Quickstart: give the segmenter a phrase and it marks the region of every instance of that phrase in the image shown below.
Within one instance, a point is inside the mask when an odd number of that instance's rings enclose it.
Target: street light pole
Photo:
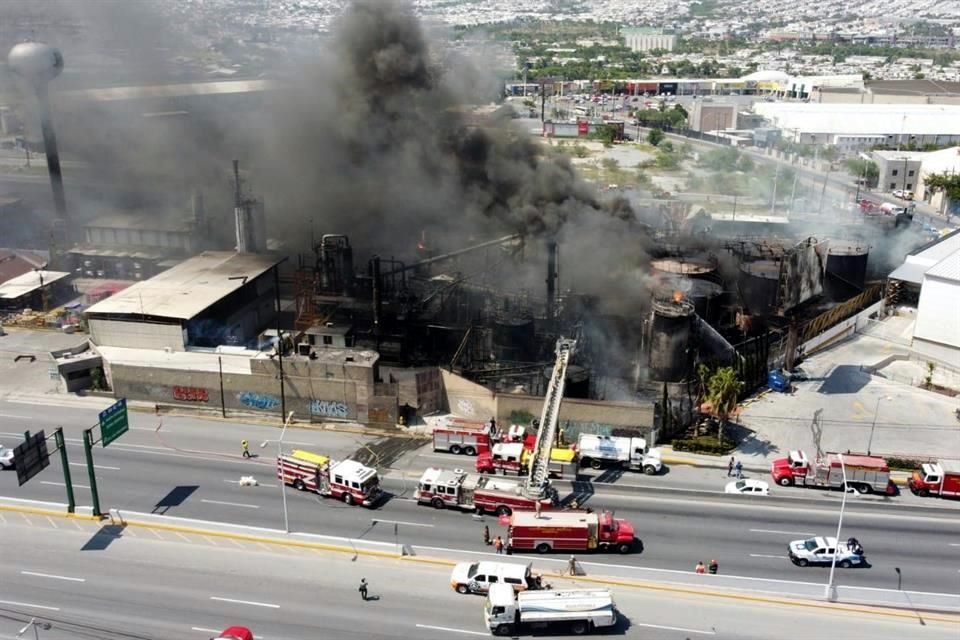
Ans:
[[[838,458],[841,464],[841,468],[843,480],[843,490],[844,494],[842,499],[839,519],[834,547],[834,551],[831,564],[831,568],[825,592],[825,597],[832,602],[837,600],[837,593],[834,584],[834,575],[836,563],[837,552],[840,542],[842,523],[848,491],[843,454],[838,454]]]
[[[875,408],[875,414],[872,422],[870,434],[868,442],[867,455],[871,455],[872,446],[872,442],[875,428],[877,423],[878,417],[879,406],[882,400],[891,398],[882,396],[878,398]]]
[[[286,483],[281,472],[281,488],[284,522],[284,529],[288,534],[290,531],[286,495],[285,491]],[[287,428],[295,412],[291,411],[286,417],[284,421],[279,440],[277,441],[278,447],[277,452],[278,464],[283,455],[282,450],[283,439]],[[260,445],[261,448],[266,447],[270,440],[265,440]]]

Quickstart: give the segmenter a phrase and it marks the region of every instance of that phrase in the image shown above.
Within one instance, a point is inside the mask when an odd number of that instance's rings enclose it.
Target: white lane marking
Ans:
[[[757,554],[748,554],[751,556],[749,557],[765,558],[788,559],[788,556],[777,555]]]
[[[25,575],[45,578],[56,579],[65,581],[80,582],[85,582],[85,578],[77,578],[43,573],[27,571],[21,571],[20,574]]]
[[[0,604],[12,606],[16,606],[27,607],[45,610],[54,611],[60,611],[60,607],[52,607],[48,606],[29,603],[10,601],[0,600]]]
[[[437,626],[430,625],[416,624],[417,628],[441,631],[458,633],[470,635],[488,636],[491,634],[484,632],[480,632]]]
[[[111,470],[120,471],[119,467],[106,466],[94,464],[94,468],[97,469]],[[87,467],[86,463],[72,462],[68,464],[71,466],[83,467]]]
[[[422,527],[427,527],[431,528],[435,526],[434,524],[416,523],[403,521],[387,520],[383,519],[373,518],[371,522],[375,522],[390,524],[400,524],[409,526]]]
[[[229,506],[242,507],[247,508],[257,509],[261,508],[257,505],[246,504],[229,502],[213,500],[201,499],[201,502],[209,504],[213,504]]]
[[[756,529],[749,529],[750,532],[762,533],[779,534],[789,535],[806,536],[815,536],[815,533],[802,532],[788,531],[774,530]]]
[[[265,603],[235,599],[211,596],[211,600],[245,605],[256,606],[275,609],[279,609],[281,607],[275,604]]]
[[[214,629],[198,627],[191,627],[191,630],[199,632],[208,633],[214,633],[218,634],[222,632],[222,629]]]
[[[0,417],[4,417],[20,419],[32,420],[36,418],[30,416],[10,414],[4,413],[0,413]]]
[[[61,482],[47,481],[41,481],[40,483],[42,484],[61,487],[65,487],[65,484]],[[74,488],[90,489],[90,487],[86,485],[75,483],[71,483]]]
[[[949,546],[954,547],[960,547],[960,543],[949,543]]]
[[[684,632],[688,633],[708,635],[714,635],[717,633],[712,630],[699,630],[679,627],[669,626],[635,622],[631,620],[630,622],[630,626],[636,626]]]

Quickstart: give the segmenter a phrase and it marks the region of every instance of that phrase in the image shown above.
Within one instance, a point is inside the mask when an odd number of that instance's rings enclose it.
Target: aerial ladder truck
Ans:
[[[556,440],[559,416],[565,385],[567,369],[577,343],[576,339],[560,338],[557,342],[555,351],[556,357],[552,374],[547,390],[537,432],[534,448],[528,462],[528,474],[523,491],[529,496],[534,497],[543,496],[547,491],[549,484],[548,476],[551,451]]]

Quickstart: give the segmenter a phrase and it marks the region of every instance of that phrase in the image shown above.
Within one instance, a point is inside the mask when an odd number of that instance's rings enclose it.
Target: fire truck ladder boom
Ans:
[[[576,339],[559,338],[556,347],[556,360],[548,387],[538,428],[535,446],[528,464],[529,469],[526,484],[526,492],[531,495],[540,495],[548,478],[550,458],[557,432],[559,413],[564,391],[567,368],[576,345]]]

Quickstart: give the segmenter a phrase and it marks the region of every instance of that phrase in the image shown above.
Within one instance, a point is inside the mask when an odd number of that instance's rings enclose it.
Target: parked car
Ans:
[[[864,549],[856,538],[849,538],[846,542],[838,543],[835,537],[817,537],[793,541],[788,544],[788,554],[791,561],[796,565],[803,567],[811,565],[831,565],[836,554],[836,564],[844,569],[856,565],[862,565],[865,561]]]
[[[892,192],[894,197],[904,200],[912,200],[914,196],[912,191],[908,190],[900,189]]]
[[[515,591],[521,591],[538,588],[538,582],[539,576],[532,574],[532,564],[505,563],[485,561],[471,563],[467,562],[457,564],[452,571],[450,580],[452,588],[460,594],[467,594],[472,593],[479,594],[486,593],[489,589],[491,584],[503,583],[512,585]]]
[[[0,446],[0,469],[6,470],[14,468],[14,451],[1,445]]]
[[[751,479],[744,479],[735,481],[728,483],[725,488],[725,493],[730,494],[757,495],[769,495],[769,484],[763,481]]]

